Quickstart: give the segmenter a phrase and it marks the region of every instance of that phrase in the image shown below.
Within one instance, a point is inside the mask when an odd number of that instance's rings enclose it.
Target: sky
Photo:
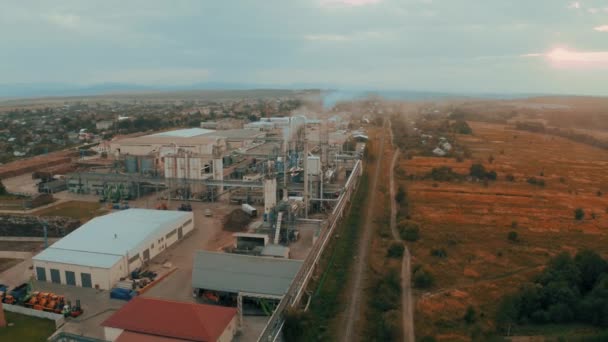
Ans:
[[[197,83],[215,82],[283,86],[297,85],[385,90],[408,90],[454,92],[517,93],[554,93],[608,95],[608,0],[315,0],[167,0],[41,1],[19,0],[0,0],[0,84],[25,84],[58,83],[85,85],[104,83],[120,83],[176,86]]]

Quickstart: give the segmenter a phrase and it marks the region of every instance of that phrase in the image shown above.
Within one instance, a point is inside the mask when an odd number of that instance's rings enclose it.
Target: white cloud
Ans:
[[[352,40],[352,37],[348,37],[343,35],[331,34],[320,34],[316,35],[305,35],[304,38],[305,40],[314,41],[329,41],[333,42],[342,41],[347,41]]]
[[[147,69],[129,69],[123,70],[101,71],[93,75],[88,81],[91,83],[123,83],[147,85],[152,85],[161,84],[174,86],[177,85],[188,85],[194,83],[205,81],[209,78],[210,73],[208,69],[194,68],[151,68]]]
[[[58,26],[62,28],[71,30],[79,28],[81,24],[81,20],[79,16],[72,14],[67,14],[54,13],[44,16],[51,24]]]
[[[580,2],[576,1],[572,2],[568,5],[569,10],[570,9],[580,9],[582,6]]]
[[[380,0],[321,0],[320,2],[321,6],[326,7],[356,7],[375,4],[376,4],[382,1]]]
[[[539,57],[544,58],[554,67],[566,69],[601,69],[608,68],[608,51],[579,51],[559,47],[545,53],[533,53],[522,55],[520,57]]]
[[[594,28],[595,31],[602,32],[608,32],[608,25],[600,25],[602,26],[598,26]]]
[[[392,39],[394,37],[393,33],[389,32],[367,31],[363,32],[358,32],[346,35],[342,34],[313,34],[305,35],[304,39],[309,41],[332,42],[340,42],[363,41],[384,41]]]

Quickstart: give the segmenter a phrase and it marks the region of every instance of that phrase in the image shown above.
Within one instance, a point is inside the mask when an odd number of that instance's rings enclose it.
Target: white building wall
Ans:
[[[104,336],[106,341],[108,341],[112,342],[116,340],[124,330],[110,327],[104,327]]]
[[[185,218],[168,225],[153,235],[149,237],[128,253],[127,260],[132,260],[139,254],[139,258],[128,265],[128,272],[130,272],[136,268],[141,266],[145,260],[144,255],[145,249],[149,251],[150,256],[147,261],[151,260],[171,245],[178,241],[179,231],[180,227],[182,231],[182,238],[194,229],[194,222],[193,213],[184,213],[188,214]]]
[[[109,290],[123,277],[127,276],[130,272],[142,265],[144,261],[143,256],[143,252],[148,249],[150,256],[148,260],[151,260],[170,246],[178,241],[178,231],[181,227],[182,234],[182,238],[194,229],[194,220],[193,215],[190,211],[186,217],[168,225],[152,236],[150,236],[127,254],[127,256],[123,256],[116,264],[109,268],[100,268],[78,265],[49,262],[45,261],[33,260],[34,267],[33,272],[36,277],[36,267],[45,267],[46,281],[51,282],[50,268],[59,270],[61,284],[67,284],[65,271],[71,271],[75,273],[76,286],[82,286],[81,273],[86,273],[91,274],[92,288],[99,287],[100,289]],[[129,263],[129,259],[139,254],[139,257],[134,261]]]
[[[67,285],[66,275],[65,272],[70,271],[75,273],[76,286],[82,287],[81,273],[86,273],[90,274],[93,288],[99,287],[100,289],[109,290],[118,281],[120,277],[124,277],[128,272],[122,259],[110,268],[100,268],[78,265],[66,264],[43,261],[33,260],[33,273],[37,278],[36,267],[45,267],[46,281],[51,283],[51,269],[55,269],[59,270],[61,284]]]
[[[238,315],[235,315],[231,321],[227,326],[224,331],[220,336],[217,341],[220,342],[232,342],[237,329],[238,323],[237,318],[238,320]]]

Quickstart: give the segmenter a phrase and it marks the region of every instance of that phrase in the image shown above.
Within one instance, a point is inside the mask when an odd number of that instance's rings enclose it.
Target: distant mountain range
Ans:
[[[185,91],[206,90],[239,90],[262,89],[284,89],[288,90],[309,89],[341,89],[329,91],[327,95],[333,100],[338,101],[375,95],[394,100],[429,100],[434,99],[463,97],[497,99],[512,99],[548,95],[546,94],[510,94],[458,93],[423,91],[376,90],[371,90],[360,87],[352,87],[346,88],[337,86],[312,84],[273,85],[238,83],[208,82],[180,86],[144,85],[120,83],[106,83],[90,85],[80,85],[57,83],[23,84],[0,84],[0,99],[55,97],[78,96],[89,96],[128,93],[139,93]]]

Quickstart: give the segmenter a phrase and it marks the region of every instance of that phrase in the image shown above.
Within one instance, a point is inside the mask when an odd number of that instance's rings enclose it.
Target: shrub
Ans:
[[[539,179],[535,177],[531,177],[527,179],[527,182],[532,185],[535,185],[543,187],[545,186],[545,182],[543,179]]]
[[[516,228],[518,227],[518,222],[514,220],[513,220],[511,224],[511,228],[515,229]]]
[[[398,189],[396,196],[395,194],[395,199],[397,202],[398,203],[403,203],[406,199],[407,194],[406,193],[404,189],[400,186]]]
[[[407,241],[414,242],[420,239],[419,229],[418,225],[417,225],[413,223],[407,223],[409,224],[400,225],[399,227],[400,235],[402,239]]]
[[[392,243],[389,248],[387,252],[387,256],[393,258],[400,258],[403,256],[404,250],[404,245],[401,243]]]
[[[508,240],[513,242],[517,242],[519,240],[518,233],[514,231],[512,231],[508,233]]]
[[[294,308],[288,308],[285,313],[285,321],[283,329],[283,336],[286,340],[291,341],[305,341],[307,333],[312,323],[311,316],[311,312],[298,309]]]
[[[471,324],[475,323],[476,319],[476,313],[475,309],[471,306],[468,306],[463,319],[467,324]]]
[[[575,208],[574,215],[575,219],[580,221],[581,220],[584,218],[585,214],[584,210],[581,208],[577,208],[576,210]]]
[[[422,268],[421,268],[414,272],[413,279],[414,285],[416,288],[425,289],[430,288],[434,283],[434,278],[431,273],[428,272]]]
[[[439,258],[445,258],[447,257],[447,253],[444,248],[439,248],[437,249],[432,249],[430,253],[431,255]]]
[[[0,179],[0,195],[4,195],[7,194],[7,191],[4,185]]]
[[[511,174],[507,174],[505,177],[506,181],[513,182],[515,181],[515,176]]]

